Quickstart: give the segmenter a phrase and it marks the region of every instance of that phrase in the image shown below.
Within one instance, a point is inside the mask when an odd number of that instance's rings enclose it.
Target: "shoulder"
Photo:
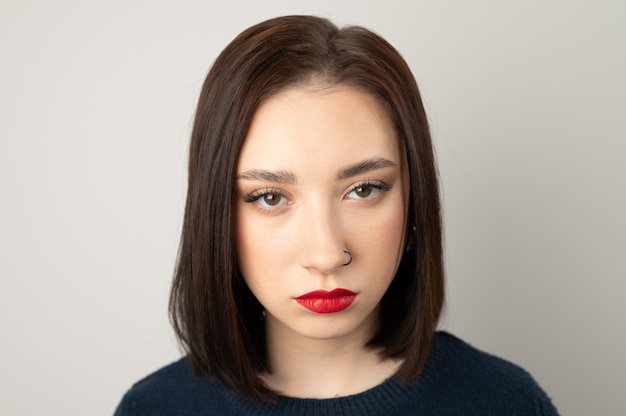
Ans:
[[[446,403],[455,403],[464,409],[465,414],[481,414],[556,415],[557,413],[549,398],[530,374],[522,368],[508,361],[477,349],[447,332],[437,332],[430,359],[421,377],[423,387],[429,388],[431,397],[446,397]]]
[[[440,370],[444,368],[448,371],[453,371],[459,373],[465,373],[469,377],[479,377],[499,380],[517,384],[518,383],[524,384],[534,382],[532,378],[528,372],[522,368],[506,360],[480,350],[451,334],[446,332],[438,332],[435,338],[432,355],[433,360]]]
[[[215,415],[228,414],[230,405],[227,392],[222,386],[207,379],[195,376],[184,358],[156,371],[134,384],[130,390],[123,397],[115,412],[115,416],[157,415]]]

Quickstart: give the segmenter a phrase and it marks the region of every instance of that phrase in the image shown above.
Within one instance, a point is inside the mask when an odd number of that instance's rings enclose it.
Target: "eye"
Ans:
[[[381,191],[389,191],[392,187],[392,186],[380,181],[376,181],[374,182],[369,182],[361,183],[356,185],[348,192],[347,197],[350,199],[363,200],[367,200],[375,198]]]
[[[370,185],[363,185],[355,188],[352,192],[357,196],[360,198],[366,198],[370,196],[376,190]]]
[[[266,193],[258,198],[256,201],[265,206],[272,207],[274,207],[280,205],[280,204],[284,198],[284,197],[278,194],[274,193]]]
[[[256,191],[248,194],[244,196],[244,201],[248,203],[255,203],[260,208],[266,210],[271,210],[276,209],[281,206],[290,203],[287,197],[280,193],[272,190],[265,190],[263,191]]]

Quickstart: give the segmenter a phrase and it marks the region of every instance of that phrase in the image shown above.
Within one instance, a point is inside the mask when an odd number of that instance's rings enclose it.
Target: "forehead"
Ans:
[[[271,164],[286,168],[296,163],[307,164],[317,161],[345,163],[374,156],[387,158],[398,163],[401,162],[403,150],[388,112],[376,97],[357,88],[346,86],[325,86],[316,85],[292,87],[282,90],[261,104],[254,115],[239,155],[238,170],[254,167],[258,164]]]

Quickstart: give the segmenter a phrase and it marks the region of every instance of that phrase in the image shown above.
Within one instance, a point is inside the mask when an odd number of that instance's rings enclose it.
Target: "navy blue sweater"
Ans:
[[[280,396],[275,405],[260,405],[218,383],[194,376],[184,359],[163,368],[135,384],[126,394],[115,412],[115,416],[179,416],[236,415],[311,415],[464,415],[498,415],[558,415],[557,411],[546,394],[526,371],[506,361],[480,351],[447,333],[441,332],[436,335],[432,351],[423,372],[415,382],[405,385],[392,378],[371,389],[356,395],[329,399],[299,399]]]

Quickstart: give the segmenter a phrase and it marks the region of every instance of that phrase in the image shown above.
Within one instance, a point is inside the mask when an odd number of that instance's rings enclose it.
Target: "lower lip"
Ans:
[[[357,295],[356,293],[343,289],[336,289],[330,292],[320,291],[311,292],[294,299],[298,302],[298,303],[307,309],[315,313],[324,314],[341,312],[349,307],[354,301]]]

